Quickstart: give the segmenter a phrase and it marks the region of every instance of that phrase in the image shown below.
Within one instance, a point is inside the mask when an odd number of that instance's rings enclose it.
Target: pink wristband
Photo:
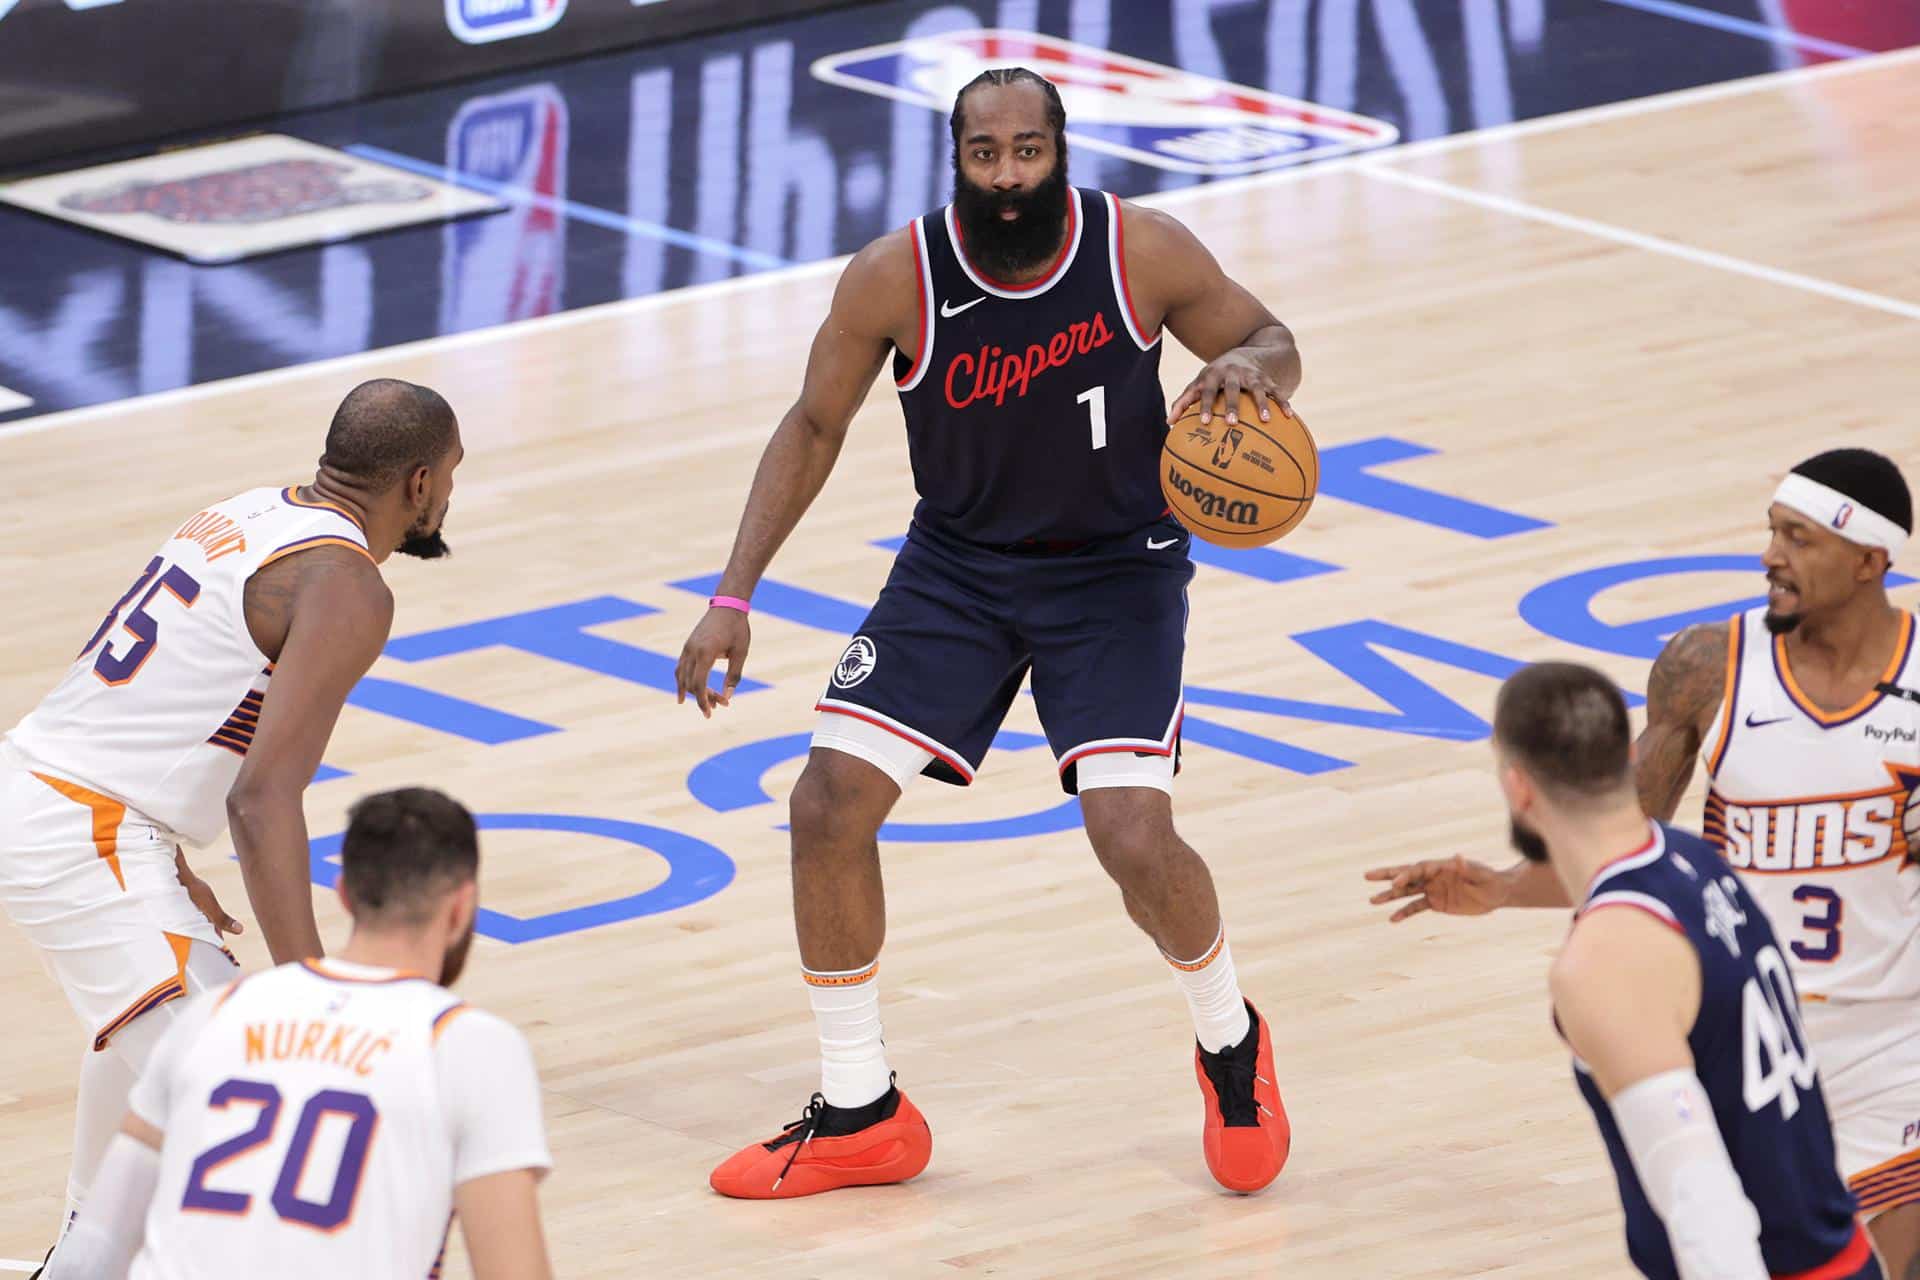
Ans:
[[[750,614],[750,606],[747,600],[735,597],[725,596],[712,596],[709,601],[709,607],[732,609],[744,614]]]

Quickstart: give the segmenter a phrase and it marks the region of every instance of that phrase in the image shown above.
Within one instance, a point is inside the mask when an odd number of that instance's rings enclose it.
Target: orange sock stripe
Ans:
[[[106,862],[124,892],[126,885],[117,852],[117,830],[125,819],[126,809],[124,804],[71,782],[36,772],[35,777],[66,798],[89,809],[92,817],[92,839],[99,857]]]
[[[1224,927],[1222,928],[1209,951],[1199,959],[1192,961],[1183,961],[1162,953],[1170,965],[1176,969],[1185,972],[1196,972],[1206,968],[1219,956],[1225,945]]]
[[[878,963],[877,958],[872,964],[858,971],[836,972],[818,972],[802,968],[803,979],[808,985],[818,987],[840,987],[856,985],[871,980],[877,975]]]

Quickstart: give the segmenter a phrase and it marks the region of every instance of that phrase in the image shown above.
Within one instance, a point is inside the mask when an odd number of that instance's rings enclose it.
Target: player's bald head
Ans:
[[[367,491],[385,491],[421,467],[432,467],[444,459],[459,437],[456,417],[445,399],[430,388],[396,379],[382,378],[364,382],[349,392],[335,412],[329,428],[320,465]]]

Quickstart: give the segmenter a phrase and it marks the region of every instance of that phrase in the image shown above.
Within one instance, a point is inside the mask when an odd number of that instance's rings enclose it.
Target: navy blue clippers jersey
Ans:
[[[919,272],[920,338],[914,360],[896,350],[894,372],[903,408],[917,493],[916,521],[950,535],[989,546],[1099,540],[1146,527],[1167,510],[1158,481],[1158,457],[1166,436],[1166,400],[1159,379],[1160,334],[1142,332],[1127,293],[1118,200],[1105,192],[1071,188],[1065,244],[1049,274],[1023,286],[995,282],[965,259],[961,232],[951,207],[921,216],[910,227]]]
[[[1878,1277],[1866,1238],[1855,1222],[1855,1203],[1839,1174],[1826,1104],[1798,1015],[1798,994],[1767,918],[1713,846],[1688,831],[1653,823],[1647,846],[1604,867],[1595,877],[1580,914],[1606,907],[1631,907],[1646,912],[1685,936],[1698,954],[1702,980],[1700,1009],[1689,1036],[1690,1050],[1736,1172],[1761,1221],[1760,1249],[1773,1276]],[[1654,1280],[1679,1280],[1665,1227],[1642,1189],[1608,1104],[1579,1059],[1575,1060],[1577,1084],[1595,1116],[1619,1183],[1631,1260]]]

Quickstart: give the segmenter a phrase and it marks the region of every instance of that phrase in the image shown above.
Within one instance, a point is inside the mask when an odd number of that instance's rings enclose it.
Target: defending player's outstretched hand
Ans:
[[[1388,922],[1398,923],[1429,909],[1443,914],[1474,915],[1487,913],[1503,905],[1509,892],[1506,879],[1498,870],[1458,855],[1448,858],[1370,869],[1363,874],[1367,881],[1389,881],[1388,887],[1369,898],[1371,904],[1382,905],[1404,898],[1414,899],[1393,913]]]
[[[714,706],[729,707],[732,694],[740,682],[751,639],[748,616],[733,609],[716,607],[710,609],[691,633],[676,667],[676,703],[683,703],[690,694],[705,717],[711,718]],[[728,664],[722,689],[714,690],[711,685],[711,674],[716,663],[724,657]]]

